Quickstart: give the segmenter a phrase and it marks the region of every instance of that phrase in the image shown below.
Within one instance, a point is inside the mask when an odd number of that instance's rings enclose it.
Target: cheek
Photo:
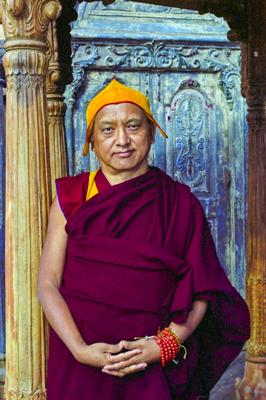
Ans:
[[[142,149],[144,152],[149,151],[150,147],[153,142],[152,143],[152,138],[150,137],[145,137],[139,144]]]
[[[97,143],[94,143],[94,149],[97,155],[98,154],[108,154],[110,151],[112,147],[112,143],[110,139],[104,139],[106,140],[97,141]]]

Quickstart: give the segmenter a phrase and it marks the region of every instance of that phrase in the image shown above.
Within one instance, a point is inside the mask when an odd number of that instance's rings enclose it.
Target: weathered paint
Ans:
[[[81,155],[86,127],[85,118],[85,109],[90,100],[113,75],[123,82],[141,90],[149,96],[153,112],[156,118],[169,135],[167,142],[158,135],[150,155],[150,162],[166,171],[169,175],[190,185],[202,203],[211,226],[219,257],[233,283],[243,294],[244,290],[245,260],[245,228],[246,198],[245,190],[246,124],[246,106],[240,94],[240,48],[227,41],[226,34],[228,27],[224,21],[210,14],[200,16],[197,12],[147,5],[119,0],[107,7],[98,2],[87,4],[83,3],[77,6],[78,18],[72,27],[72,39],[74,80],[67,88],[65,93],[67,106],[66,125],[70,173],[74,174],[89,168],[93,169],[97,167],[97,160],[92,152],[87,159]]]

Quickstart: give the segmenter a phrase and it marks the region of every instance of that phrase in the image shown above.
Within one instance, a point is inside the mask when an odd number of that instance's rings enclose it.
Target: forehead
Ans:
[[[104,106],[97,114],[95,118],[95,123],[100,122],[104,120],[127,120],[131,118],[135,118],[142,119],[146,116],[143,110],[138,106],[132,103],[128,103],[124,102],[126,103],[111,104]]]

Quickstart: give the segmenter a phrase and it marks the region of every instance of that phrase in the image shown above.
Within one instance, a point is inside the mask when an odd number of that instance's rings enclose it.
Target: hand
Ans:
[[[135,350],[141,350],[137,355],[132,355],[126,359],[120,360],[115,363],[110,363],[106,365],[101,371],[110,375],[121,377],[144,370],[148,365],[155,362],[159,362],[161,359],[161,353],[160,349],[158,345],[154,339],[144,340],[146,339],[141,339],[134,341],[123,341],[119,343],[119,345],[122,343],[124,349],[128,350],[128,352],[122,353],[124,356],[131,352]]]
[[[80,363],[88,365],[93,367],[102,368],[108,365],[112,365],[129,359],[141,353],[141,350],[136,348],[126,352],[121,353],[124,347],[122,342],[114,345],[103,343],[95,343],[91,345],[83,344],[80,347],[76,356],[76,358]]]

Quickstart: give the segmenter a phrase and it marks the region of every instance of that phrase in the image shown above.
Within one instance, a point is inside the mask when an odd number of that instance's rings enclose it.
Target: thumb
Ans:
[[[115,354],[121,352],[123,348],[123,341],[119,342],[118,344],[110,345],[109,344],[108,349],[107,351],[113,354]]]
[[[133,350],[140,347],[138,347],[139,341],[125,341],[124,339],[123,344],[123,348],[127,350]]]

